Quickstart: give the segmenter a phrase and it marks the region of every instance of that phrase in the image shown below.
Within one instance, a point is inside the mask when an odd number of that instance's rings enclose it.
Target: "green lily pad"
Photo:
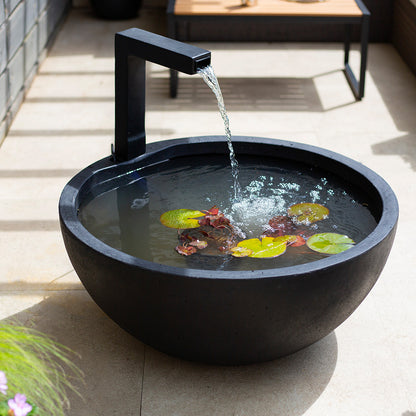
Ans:
[[[261,240],[257,238],[244,240],[238,243],[237,246],[252,251],[247,257],[258,258],[272,258],[282,255],[286,250],[287,243],[291,238],[291,236],[281,236],[276,238],[270,237],[263,237]],[[242,257],[240,252],[234,249],[232,255],[238,257]]]
[[[334,233],[320,233],[312,236],[308,239],[306,243],[309,248],[320,253],[329,254],[337,254],[342,252],[352,247],[355,243],[352,239],[345,235]]]
[[[167,227],[171,228],[182,229],[196,228],[200,226],[199,221],[195,218],[203,217],[205,214],[201,211],[185,209],[178,209],[174,210],[168,211],[161,215],[160,219],[161,223]]]
[[[308,225],[326,218],[329,213],[328,209],[322,205],[314,203],[299,203],[292,206],[288,208],[288,214],[296,223]]]
[[[246,257],[251,255],[252,254],[252,250],[248,248],[241,246],[237,246],[230,249],[231,253],[234,257]]]

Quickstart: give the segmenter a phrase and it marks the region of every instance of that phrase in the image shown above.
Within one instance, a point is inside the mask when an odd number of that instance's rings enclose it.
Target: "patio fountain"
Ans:
[[[137,29],[130,29],[116,34],[115,41],[115,147],[112,155],[94,163],[77,174],[64,188],[59,203],[61,229],[69,257],[81,281],[94,300],[110,318],[135,337],[161,351],[187,359],[218,364],[244,364],[270,360],[295,352],[323,338],[350,316],[375,284],[385,264],[393,242],[398,218],[398,205],[393,191],[381,177],[361,164],[334,152],[294,142],[254,137],[233,137],[233,144],[237,158],[248,158],[259,166],[284,166],[297,172],[314,172],[339,179],[353,195],[364,195],[366,207],[375,223],[361,241],[346,251],[311,262],[280,267],[273,263],[268,267],[227,268],[222,267],[223,263],[208,267],[189,258],[176,255],[183,260],[183,266],[174,266],[129,253],[106,243],[87,230],[79,218],[80,211],[87,203],[111,192],[115,194],[115,207],[120,231],[139,242],[152,236],[151,224],[143,223],[135,229],[132,214],[121,205],[126,189],[137,194],[136,207],[141,212],[149,209],[149,191],[143,176],[157,174],[168,181],[178,165],[191,160],[197,165],[217,163],[227,164],[227,145],[223,136],[191,137],[146,144],[144,122],[145,60],[151,61],[182,72],[193,74],[210,63],[210,52],[205,50]],[[161,200],[169,200],[169,190],[161,192]]]

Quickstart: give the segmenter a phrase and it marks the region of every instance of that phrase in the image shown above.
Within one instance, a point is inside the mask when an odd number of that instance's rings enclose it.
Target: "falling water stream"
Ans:
[[[239,166],[235,154],[233,146],[229,120],[227,112],[225,106],[224,101],[218,80],[211,65],[210,65],[198,70],[198,74],[200,74],[206,83],[214,93],[217,99],[219,111],[224,123],[225,133],[227,141],[228,146],[232,172],[234,189],[234,200],[237,201],[241,198],[241,187],[239,181]]]
[[[281,200],[259,191],[258,187],[261,182],[255,181],[248,186],[242,188],[239,177],[240,169],[235,154],[232,142],[232,138],[229,119],[225,106],[223,97],[219,83],[212,66],[209,65],[197,71],[216,96],[218,105],[219,111],[224,123],[225,134],[227,141],[233,181],[233,195],[230,200],[231,205],[228,210],[224,208],[227,215],[235,221],[241,224],[248,224],[257,222],[260,219],[264,220],[278,211],[281,204]]]

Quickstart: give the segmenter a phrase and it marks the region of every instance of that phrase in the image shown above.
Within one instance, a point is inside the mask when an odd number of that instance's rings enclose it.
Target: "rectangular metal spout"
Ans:
[[[145,152],[145,62],[149,61],[164,66],[173,70],[183,72],[191,75],[210,64],[211,52],[197,47],[136,28],[132,28],[115,34],[115,145],[114,156],[117,161],[125,161],[136,157]]]
[[[136,28],[131,28],[116,34],[116,48],[119,46],[127,48],[126,52],[130,55],[136,56],[148,61],[188,74],[195,74],[197,70],[210,64],[211,58],[211,52],[197,47],[149,32]]]

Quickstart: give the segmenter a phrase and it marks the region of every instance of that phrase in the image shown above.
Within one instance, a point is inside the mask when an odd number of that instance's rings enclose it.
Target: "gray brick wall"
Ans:
[[[45,56],[45,52],[59,25],[66,14],[71,4],[71,0],[0,0],[0,144],[3,139],[23,99],[25,92],[38,68],[41,59]]]

